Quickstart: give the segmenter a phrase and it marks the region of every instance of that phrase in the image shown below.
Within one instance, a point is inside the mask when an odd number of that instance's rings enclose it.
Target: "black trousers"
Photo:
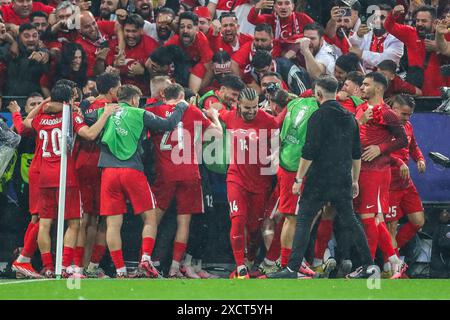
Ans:
[[[337,215],[341,221],[341,233],[342,231],[341,243],[337,244],[342,247],[344,257],[347,256],[351,245],[355,244],[364,265],[371,265],[373,262],[363,228],[358,221],[353,209],[353,204],[351,199],[341,199],[339,200],[331,201],[331,205],[336,209]],[[291,270],[298,271],[300,267],[309,243],[311,225],[314,218],[317,213],[328,201],[300,198],[299,204],[296,215],[297,217],[295,233],[292,250],[292,254],[288,264],[288,266]]]

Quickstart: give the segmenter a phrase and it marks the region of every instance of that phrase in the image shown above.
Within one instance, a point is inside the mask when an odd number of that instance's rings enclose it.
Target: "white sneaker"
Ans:
[[[197,274],[200,278],[205,279],[216,279],[221,278],[217,275],[216,275],[209,273],[206,271],[202,269],[199,269],[201,270],[197,272]]]
[[[179,268],[170,268],[169,275],[168,273],[168,278],[179,278],[184,279],[186,278],[181,272]]]

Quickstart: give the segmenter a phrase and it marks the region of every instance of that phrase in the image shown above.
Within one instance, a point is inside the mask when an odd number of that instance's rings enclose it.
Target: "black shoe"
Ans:
[[[346,279],[366,279],[370,277],[374,274],[376,273],[376,266],[360,266],[362,267],[358,267],[354,272],[350,273],[345,276]]]
[[[311,279],[311,277],[306,275],[302,273],[293,271],[288,268],[285,268],[279,272],[267,274],[266,277],[268,279]]]

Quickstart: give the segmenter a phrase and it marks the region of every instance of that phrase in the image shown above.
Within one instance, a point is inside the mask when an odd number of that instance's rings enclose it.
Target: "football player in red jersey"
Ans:
[[[390,207],[389,214],[386,215],[386,222],[392,237],[394,248],[401,248],[423,227],[424,221],[424,211],[420,197],[412,180],[411,181],[408,165],[410,155],[417,164],[417,168],[419,173],[425,172],[426,166],[424,157],[415,139],[412,125],[409,119],[414,111],[415,103],[413,98],[408,95],[397,95],[393,97],[393,104],[392,109],[398,116],[405,129],[408,139],[408,146],[392,153],[391,170],[391,178],[389,203]],[[401,226],[397,234],[398,221],[405,215],[408,217],[408,222]]]
[[[75,255],[75,265],[82,269],[84,265],[83,259],[86,251],[90,257],[89,264],[85,272],[88,277],[104,277],[104,272],[99,268],[99,264],[106,250],[106,226],[105,219],[100,217],[100,200],[101,170],[98,165],[100,154],[100,146],[94,141],[88,141],[81,139],[76,142],[78,142],[76,154],[76,168],[79,184],[83,210],[83,216],[78,237]],[[97,77],[96,82],[99,95],[95,99],[84,111],[85,116],[95,112],[99,109],[104,107],[109,103],[117,102],[117,91],[121,84],[119,75],[112,73],[103,73]],[[91,247],[92,241],[94,241],[93,247]]]
[[[156,155],[155,169],[156,173],[156,180],[153,188],[158,205],[157,211],[158,223],[174,198],[176,198],[178,215],[177,220],[177,230],[174,242],[172,263],[169,273],[169,277],[182,277],[180,270],[180,262],[184,255],[189,237],[189,228],[192,214],[202,214],[204,210],[201,184],[196,151],[196,143],[195,139],[198,134],[204,135],[207,129],[209,134],[222,135],[222,128],[218,118],[218,113],[213,107],[207,111],[211,121],[195,106],[189,105],[176,129],[159,134],[153,134],[152,139],[155,145]],[[176,104],[184,99],[184,88],[178,84],[173,84],[164,89],[165,104],[151,109],[154,114],[164,118],[171,114]]]
[[[61,153],[61,147],[59,143],[62,134],[62,107],[64,102],[72,103],[73,91],[71,87],[66,85],[56,85],[51,92],[51,106],[60,111],[53,113],[38,113],[38,109],[33,110],[24,121],[24,126],[35,130],[42,143],[42,158],[39,178],[40,194],[39,207],[40,221],[38,239],[38,243],[44,267],[43,274],[47,277],[53,277],[54,268],[50,249],[51,245],[50,230],[53,220],[57,218],[59,185],[59,177]],[[83,277],[79,274],[71,274],[66,270],[71,264],[74,257],[74,249],[76,244],[81,215],[80,208],[80,195],[75,170],[74,158],[68,153],[67,162],[67,185],[65,218],[68,223],[68,228],[65,234],[62,267],[62,277],[68,277],[72,276]],[[111,114],[117,110],[117,106],[110,106],[105,109],[104,115],[91,127],[86,126],[82,118],[78,114],[73,113],[73,128],[78,135],[89,140],[94,140],[100,132]]]
[[[275,118],[264,111],[258,109],[258,96],[255,90],[250,88],[246,88],[239,94],[238,108],[221,115],[220,119],[225,123],[231,142],[230,165],[227,172],[227,190],[230,209],[231,224],[230,239],[237,270],[230,276],[242,279],[249,278],[249,272],[245,264],[246,230],[251,240],[260,236],[261,225],[264,218],[264,210],[270,194],[274,170],[268,167],[269,161],[264,162],[269,156],[271,145],[270,141],[278,127]]]
[[[35,146],[33,158],[29,167],[28,173],[29,195],[29,211],[31,215],[31,220],[26,230],[24,237],[24,246],[18,258],[13,262],[12,269],[22,276],[29,277],[37,277],[37,273],[31,265],[31,260],[37,248],[37,239],[39,228],[39,217],[38,213],[39,195],[39,167],[41,159],[41,147],[39,144],[40,140],[35,138],[35,133],[24,126],[22,116],[20,113],[20,108],[16,102],[11,101],[8,108],[12,114],[14,127],[17,133],[21,135],[22,139],[28,139],[33,138]],[[25,107],[25,111],[28,115],[34,108],[40,108],[44,101],[42,96],[38,93],[31,93],[27,100]]]
[[[384,221],[384,214],[389,213],[389,187],[391,178],[390,163],[390,154],[395,151],[407,146],[407,137],[404,129],[397,115],[383,102],[383,96],[387,86],[387,79],[380,72],[371,72],[365,76],[362,87],[362,96],[367,102],[357,106],[356,117],[360,125],[361,146],[363,150],[362,158],[361,173],[359,178],[360,192],[354,203],[355,211],[360,214],[372,256],[373,258],[378,246],[387,257],[393,268],[395,278],[401,277],[407,266],[399,258],[394,250],[389,232]]]

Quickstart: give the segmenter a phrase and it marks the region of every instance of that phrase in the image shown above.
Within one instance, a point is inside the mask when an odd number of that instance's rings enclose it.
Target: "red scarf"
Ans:
[[[387,36],[387,33],[380,37],[377,37],[375,34],[373,35],[370,47],[370,51],[373,52],[375,52],[382,53],[384,49],[384,42]]]

